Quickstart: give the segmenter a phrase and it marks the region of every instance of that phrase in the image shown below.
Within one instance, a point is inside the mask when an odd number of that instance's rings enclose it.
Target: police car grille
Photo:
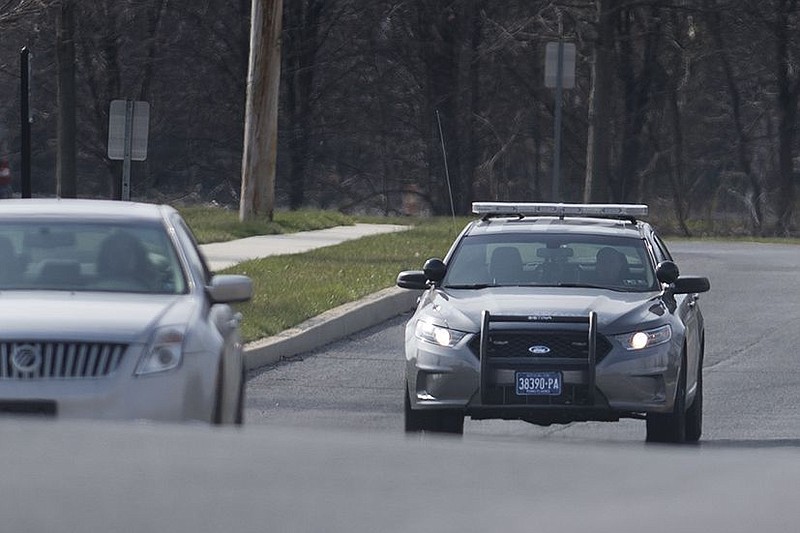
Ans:
[[[488,357],[519,358],[539,357],[544,358],[565,358],[588,359],[588,341],[585,333],[577,332],[520,332],[492,331],[489,336],[487,351]],[[611,351],[611,345],[603,336],[597,335],[596,362],[600,361]],[[470,343],[470,348],[476,356],[480,358],[480,336],[476,336]]]
[[[23,380],[90,379],[107,377],[119,368],[127,346],[120,344],[60,342],[0,342],[0,380]]]

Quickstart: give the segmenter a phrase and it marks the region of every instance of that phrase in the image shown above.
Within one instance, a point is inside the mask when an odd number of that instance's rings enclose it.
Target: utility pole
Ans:
[[[74,0],[61,0],[57,29],[57,101],[58,107],[57,134],[56,193],[58,197],[73,198],[77,197],[76,156],[75,67],[74,20]]]
[[[280,40],[282,24],[282,0],[252,0],[250,47],[247,84],[240,207],[240,222],[264,216],[272,221],[274,206],[274,187],[277,150],[278,102],[281,60]]]

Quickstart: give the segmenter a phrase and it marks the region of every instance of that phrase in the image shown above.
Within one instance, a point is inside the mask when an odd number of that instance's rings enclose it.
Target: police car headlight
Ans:
[[[616,336],[616,339],[628,350],[639,350],[668,342],[671,340],[671,328],[668,324],[660,327],[648,330],[639,331]]]
[[[415,336],[421,340],[442,346],[453,347],[467,334],[464,332],[454,330],[433,324],[424,320],[418,320],[415,329]]]

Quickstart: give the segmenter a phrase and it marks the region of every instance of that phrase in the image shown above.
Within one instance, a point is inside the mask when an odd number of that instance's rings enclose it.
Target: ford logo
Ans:
[[[546,346],[542,345],[536,345],[529,347],[528,350],[531,354],[538,355],[542,355],[550,353],[550,348]]]

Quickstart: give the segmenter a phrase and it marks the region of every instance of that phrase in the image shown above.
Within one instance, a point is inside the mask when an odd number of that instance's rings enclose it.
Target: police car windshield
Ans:
[[[475,289],[497,286],[540,286],[593,288],[637,292],[647,292],[659,289],[652,263],[642,240],[634,238],[567,234],[520,234],[466,236],[459,244],[449,261],[447,274],[442,282],[446,288]]]

